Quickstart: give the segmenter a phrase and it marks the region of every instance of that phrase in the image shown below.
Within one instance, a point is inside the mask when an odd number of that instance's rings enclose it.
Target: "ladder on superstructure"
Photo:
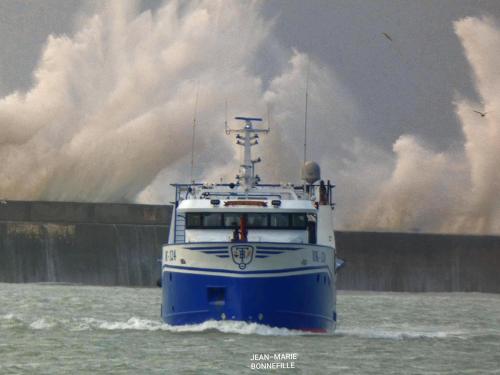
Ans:
[[[174,243],[185,243],[185,230],[186,226],[185,219],[185,215],[178,213],[177,209],[180,201],[180,197],[181,193],[179,188],[180,187],[176,186],[175,203],[175,208],[174,206],[175,211],[174,232]]]

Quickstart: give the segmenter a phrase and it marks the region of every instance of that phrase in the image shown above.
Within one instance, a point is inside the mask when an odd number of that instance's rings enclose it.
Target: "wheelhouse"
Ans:
[[[310,201],[296,201],[274,201],[274,205],[269,201],[262,200],[249,205],[247,200],[236,201],[226,200],[218,200],[216,206],[207,199],[196,199],[192,200],[185,200],[180,203],[178,211],[185,217],[185,243],[200,242],[216,242],[220,241],[237,242],[245,241],[272,242],[316,243],[316,234],[317,210]],[[227,202],[236,202],[228,205]]]

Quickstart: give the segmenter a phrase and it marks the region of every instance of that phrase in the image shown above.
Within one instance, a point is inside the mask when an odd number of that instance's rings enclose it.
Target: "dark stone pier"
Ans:
[[[171,212],[171,206],[162,206],[108,203],[40,202],[14,201],[3,201],[0,205],[0,282],[64,282],[97,285],[154,286],[160,274],[160,265],[156,260],[161,257],[161,245],[168,240]]]
[[[338,288],[348,290],[397,291],[408,292],[472,292],[500,293],[500,236],[487,236],[399,233],[365,232],[336,232],[336,244],[339,257],[346,260],[346,267],[338,273]]]
[[[0,201],[0,282],[64,282],[97,285],[154,286],[160,274],[160,266],[157,261],[161,256],[161,247],[168,239],[172,207],[165,205],[140,205],[136,204],[21,201]],[[340,257],[346,260],[346,267],[338,273],[338,289],[357,290],[419,292],[475,292],[500,293],[500,236],[485,236],[337,231],[336,236],[337,250]]]

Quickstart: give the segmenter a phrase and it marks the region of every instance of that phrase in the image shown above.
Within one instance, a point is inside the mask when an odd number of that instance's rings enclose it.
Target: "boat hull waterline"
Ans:
[[[163,293],[162,317],[167,324],[175,325],[198,324],[208,320],[221,320],[242,321],[267,325],[275,327],[314,332],[330,332],[335,329],[336,317],[334,293],[335,283],[334,252],[332,248],[318,245],[246,242],[246,243],[193,243],[169,245],[163,247],[162,283]]]

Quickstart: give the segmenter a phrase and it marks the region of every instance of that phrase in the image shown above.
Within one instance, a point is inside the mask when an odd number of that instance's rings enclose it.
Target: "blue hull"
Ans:
[[[335,329],[336,313],[334,309],[334,282],[326,272],[312,274],[277,277],[254,277],[244,278],[217,276],[172,272],[163,272],[162,279],[163,294],[162,317],[167,324],[174,325],[197,324],[209,320],[233,320],[251,322],[277,327],[316,332],[327,332]]]

